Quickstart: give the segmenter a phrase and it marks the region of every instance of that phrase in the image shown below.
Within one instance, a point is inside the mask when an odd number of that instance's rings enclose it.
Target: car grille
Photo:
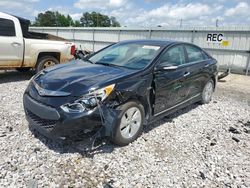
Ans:
[[[56,120],[49,120],[40,118],[40,117],[28,110],[26,110],[27,114],[27,116],[28,116],[38,125],[44,128],[49,131],[51,131],[54,127],[57,122]]]

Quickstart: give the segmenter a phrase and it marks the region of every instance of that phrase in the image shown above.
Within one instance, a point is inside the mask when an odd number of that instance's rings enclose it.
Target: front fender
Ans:
[[[152,74],[142,76],[128,79],[121,82],[116,85],[115,90],[111,95],[105,105],[111,108],[115,108],[131,100],[135,100],[142,104],[144,108],[145,114],[145,121],[148,121],[152,114],[152,106],[153,102],[150,96],[152,96],[150,94],[152,91],[152,82],[153,78]]]

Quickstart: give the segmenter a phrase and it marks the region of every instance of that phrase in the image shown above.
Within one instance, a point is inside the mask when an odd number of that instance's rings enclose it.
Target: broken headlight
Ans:
[[[115,86],[115,84],[113,84],[103,88],[95,90],[96,89],[92,89],[89,93],[84,95],[79,99],[75,101],[72,103],[68,103],[64,105],[61,106],[61,110],[62,109],[66,112],[79,113],[92,109],[98,105],[98,103],[102,102],[103,101],[110,95],[113,90]]]

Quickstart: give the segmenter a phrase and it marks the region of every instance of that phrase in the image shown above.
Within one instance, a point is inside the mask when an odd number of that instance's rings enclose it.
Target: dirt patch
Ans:
[[[224,96],[228,97],[233,98],[240,101],[246,101],[250,106],[250,76],[239,75],[235,74],[230,74],[230,75],[219,81],[217,85],[216,94],[218,96]]]

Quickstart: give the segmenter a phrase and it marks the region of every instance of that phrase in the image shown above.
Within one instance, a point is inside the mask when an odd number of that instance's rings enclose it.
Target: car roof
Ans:
[[[173,44],[181,44],[186,42],[182,42],[170,40],[166,40],[162,39],[163,40],[151,39],[142,39],[140,40],[128,40],[120,42],[121,43],[137,43],[149,45],[165,47]]]

